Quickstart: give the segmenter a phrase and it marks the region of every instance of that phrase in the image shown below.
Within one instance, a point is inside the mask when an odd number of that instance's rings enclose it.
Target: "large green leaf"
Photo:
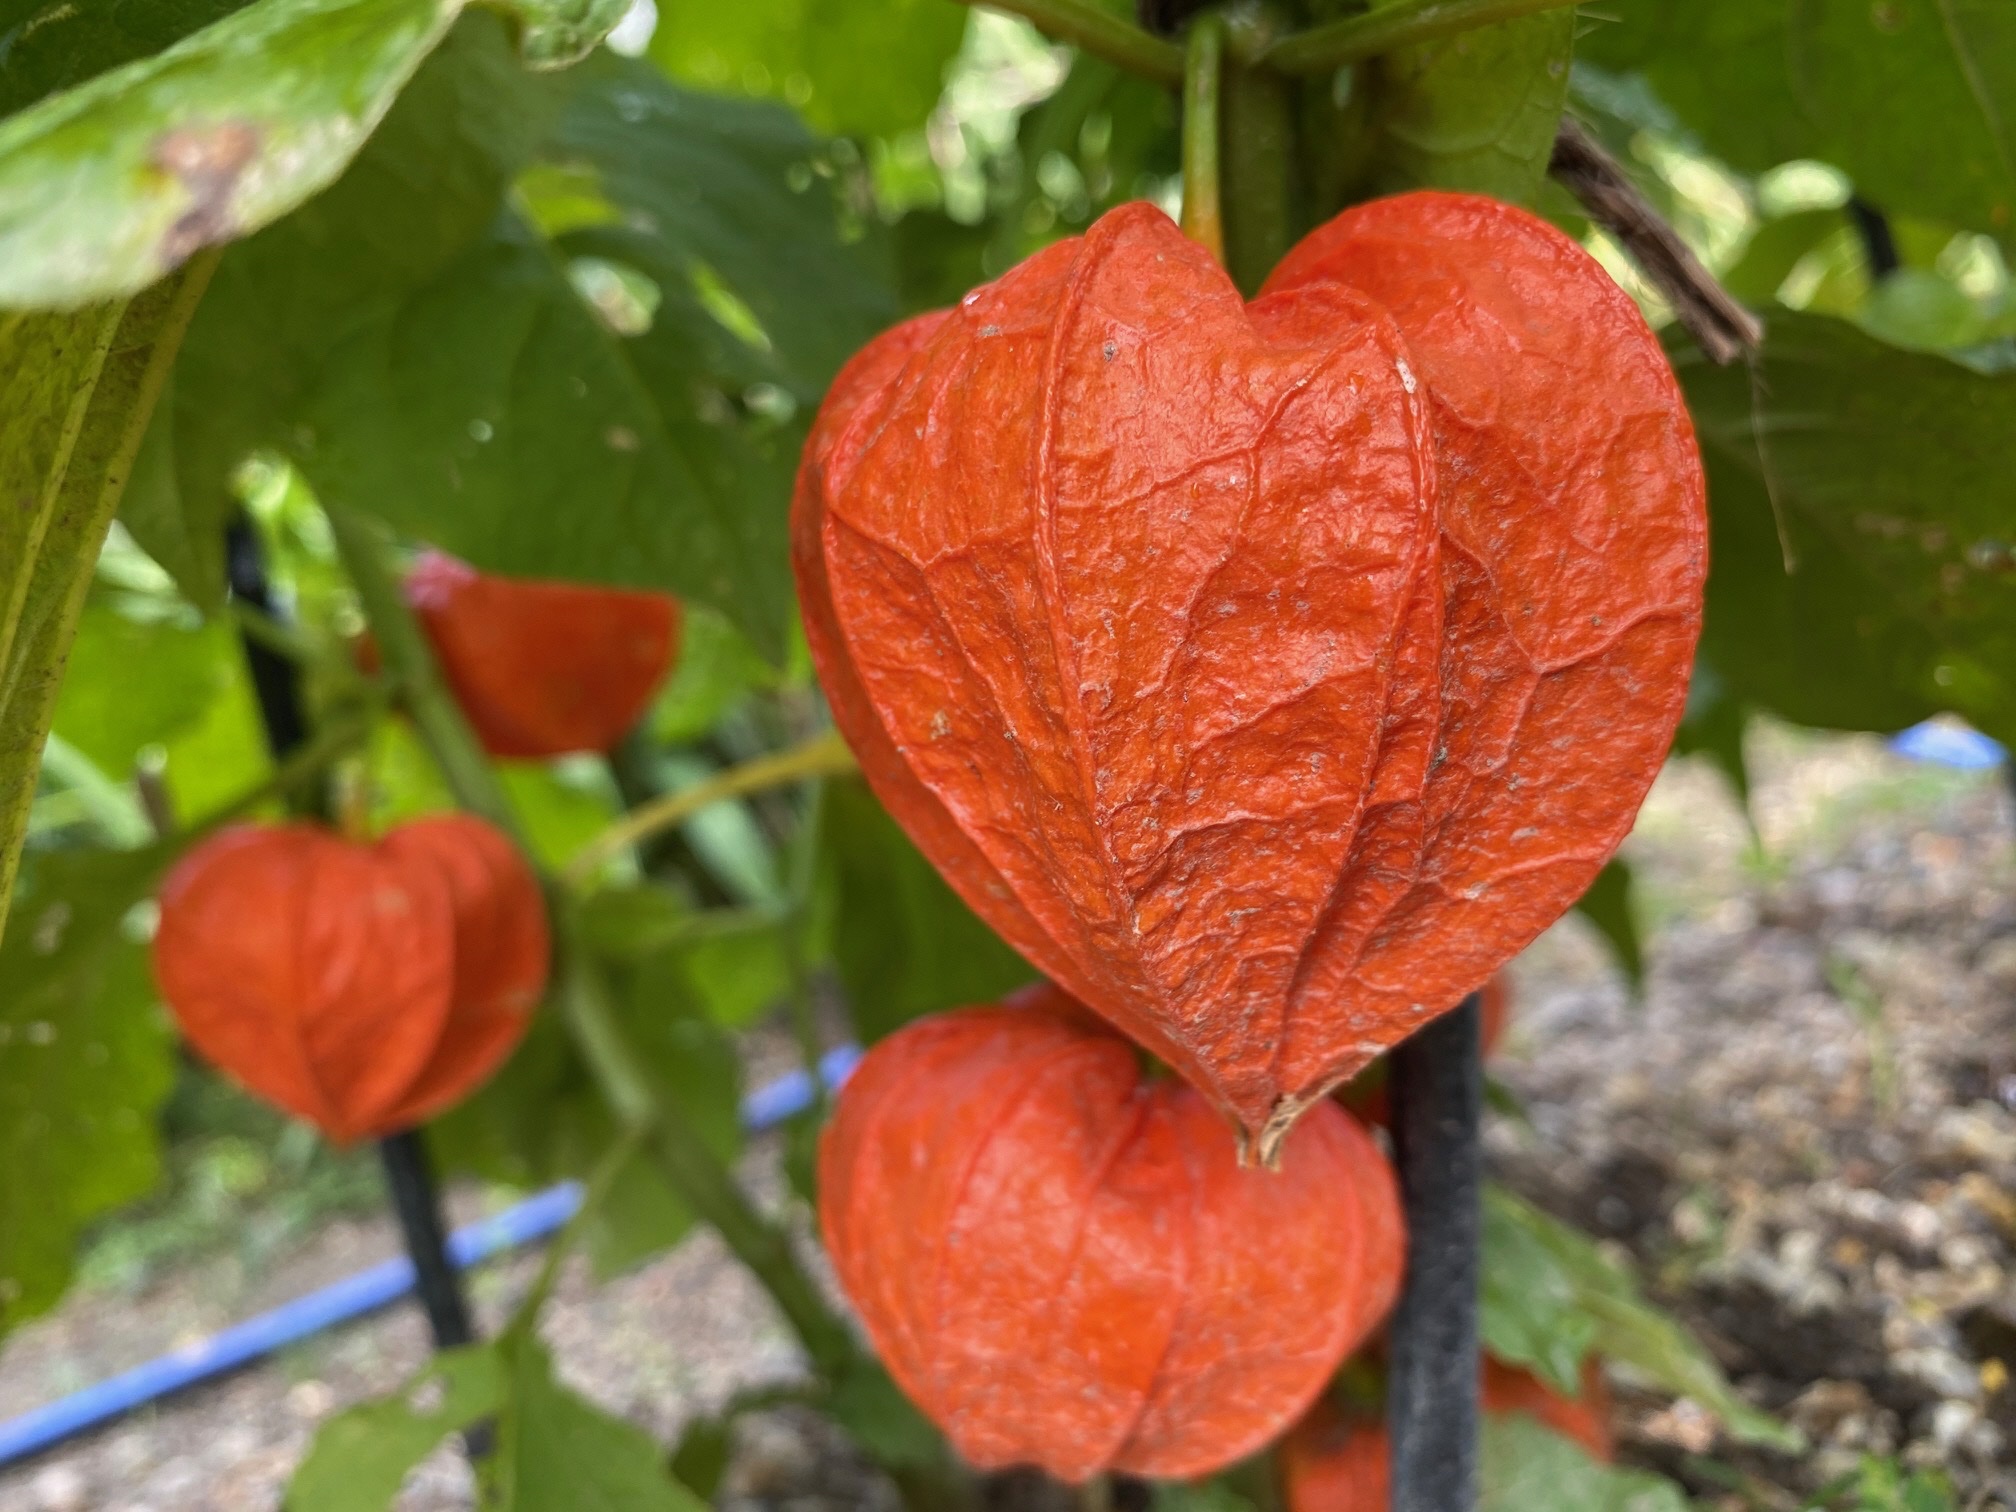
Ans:
[[[971,912],[859,782],[834,782],[828,792],[823,838],[838,897],[834,931],[836,962],[850,1001],[855,1028],[865,1042],[873,1042],[921,1014],[967,1004],[989,1002],[1034,978],[1034,970]]]
[[[1690,1503],[1677,1485],[1645,1471],[1614,1467],[1594,1460],[1580,1446],[1521,1414],[1487,1420],[1481,1437],[1479,1512],[1531,1512],[1544,1507],[1549,1512],[1686,1512]]]
[[[157,54],[136,60],[75,89],[48,98],[0,125],[0,305],[69,307],[137,292],[205,246],[242,236],[284,214],[335,179],[454,20],[461,0],[261,0]]]
[[[742,5],[661,5],[649,55],[677,79],[711,90],[769,96],[794,104],[816,128],[839,134],[888,137],[923,124],[938,100],[947,69],[964,36],[966,10],[946,0],[750,0]]]
[[[1955,709],[2001,739],[2016,737],[2016,606],[2009,587],[2016,563],[2007,490],[2016,452],[2016,374],[1987,374],[1936,356],[1900,351],[1832,318],[1785,313],[1775,317],[1758,372],[1714,368],[1683,349],[1675,353],[1710,466],[1712,540],[1705,650],[1717,670],[1743,699],[1805,724],[1892,730],[1939,706]]]
[[[66,1285],[78,1234],[90,1219],[149,1190],[159,1171],[154,1112],[174,1081],[171,1041],[156,1007],[143,948],[123,928],[130,909],[148,895],[171,853],[157,846],[145,851],[41,856],[25,884],[14,929],[0,943],[0,1332],[52,1305]]]
[[[497,1412],[505,1398],[505,1366],[493,1349],[479,1346],[444,1352],[395,1395],[360,1404],[326,1421],[317,1433],[311,1451],[290,1482],[285,1499],[285,1512],[387,1512],[410,1472],[447,1437]]]
[[[1735,1438],[1793,1452],[1804,1444],[1797,1432],[1745,1403],[1701,1344],[1672,1318],[1645,1301],[1634,1278],[1605,1256],[1588,1237],[1562,1224],[1503,1188],[1486,1187],[1484,1205],[1483,1335],[1493,1355],[1527,1367],[1567,1394],[1579,1391],[1580,1360],[1588,1351],[1628,1368],[1660,1388],[1689,1398],[1716,1415]]]
[[[567,77],[574,98],[522,200],[557,241],[522,214],[497,210],[498,170],[513,154],[489,128],[497,93],[479,91],[496,64],[474,49],[428,111],[397,119],[329,196],[228,256],[175,388],[176,462],[185,511],[217,510],[231,468],[257,445],[285,450],[327,503],[367,511],[492,570],[665,589],[721,608],[773,659],[781,657],[791,600],[783,537],[792,465],[809,408],[840,361],[895,312],[869,243],[845,226],[816,142],[777,107],[684,95],[644,65],[604,55]],[[590,276],[648,278],[658,303],[642,329],[593,304]],[[552,190],[556,176],[581,186],[563,205]]]
[[[666,1468],[666,1451],[645,1432],[600,1410],[556,1381],[546,1348],[528,1332],[515,1332],[502,1343],[509,1360],[509,1393],[502,1417],[495,1466],[489,1467],[499,1493],[499,1512],[705,1512],[704,1504],[673,1480]]]
[[[1880,3],[1800,3],[1796,0],[1634,0],[1586,36],[1583,54],[1607,67],[1642,70],[1683,121],[1710,149],[1739,169],[1754,171],[1794,158],[1817,157],[1842,166],[1865,194],[1888,210],[1942,219],[2010,239],[2016,232],[2016,10],[1999,0],[1884,0]]]
[[[419,73],[358,159],[333,187],[281,222],[227,251],[189,334],[163,415],[148,438],[123,517],[131,530],[196,603],[212,609],[222,603],[222,527],[234,499],[233,473],[258,448],[313,452],[318,440],[305,418],[317,378],[346,334],[441,274],[492,226],[510,180],[554,118],[560,84],[526,75],[497,16],[478,14],[460,24]]]
[[[0,422],[0,496],[20,504],[0,513],[0,930],[4,930],[8,897],[61,677],[100,549],[167,373],[209,271],[206,265],[164,282],[130,303],[97,306],[74,315],[0,315],[0,372],[11,406]]]
[[[228,696],[243,674],[242,654],[235,638],[221,621],[195,627],[172,618],[140,617],[125,612],[108,593],[96,592],[82,614],[55,710],[54,730],[115,778],[126,779],[143,747],[168,742],[203,719],[217,701]]]
[[[1540,191],[1567,97],[1576,23],[1570,8],[1463,32],[1445,40],[1405,49],[1367,65],[1363,84],[1371,90],[1372,166],[1365,192],[1381,194],[1426,187],[1483,193],[1516,203],[1531,203]]]

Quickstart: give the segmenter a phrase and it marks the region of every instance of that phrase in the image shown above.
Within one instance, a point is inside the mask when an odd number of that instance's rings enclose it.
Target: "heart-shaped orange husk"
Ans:
[[[343,1142],[395,1132],[448,1107],[482,1083],[516,1046],[545,983],[549,951],[546,919],[536,880],[504,837],[472,817],[446,816],[405,825],[376,845],[357,844],[310,824],[260,825],[232,829],[197,847],[171,871],[163,886],[153,956],[157,984],[186,1036],[201,1053],[248,1088]]]
[[[1396,1183],[1368,1134],[1333,1104],[1312,1112],[1287,1141],[1276,1173],[1240,1167],[1231,1130],[1202,1096],[1172,1077],[1146,1081],[1134,1047],[1046,984],[1005,1007],[967,1009],[919,1021],[875,1046],[844,1089],[820,1150],[820,1214],[827,1250],[882,1359],[902,1386],[976,1467],[1034,1464],[1075,1483],[1107,1469],[1178,1479],[1209,1473],[1254,1451],[1289,1425],[1390,1307],[1398,1291],[1404,1249]]]
[[[1416,194],[1353,211],[1311,236],[1252,304],[1155,208],[1126,205],[943,312],[914,320],[870,344],[837,379],[807,447],[793,514],[794,557],[812,652],[837,720],[884,804],[977,912],[1050,976],[1186,1075],[1270,1151],[1303,1108],[1473,988],[1571,904],[1626,832],[1679,719],[1698,620],[1705,537],[1698,458],[1676,384],[1637,310],[1577,246],[1528,215],[1473,197]]]
[[[426,551],[415,561],[404,588],[460,705],[487,752],[501,757],[542,758],[577,752],[605,752],[641,719],[677,654],[681,619],[678,603],[665,595],[483,573],[443,552]]]

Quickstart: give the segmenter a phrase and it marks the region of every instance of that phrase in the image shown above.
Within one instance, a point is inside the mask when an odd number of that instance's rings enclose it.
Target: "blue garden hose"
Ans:
[[[134,1410],[237,1369],[330,1328],[391,1305],[412,1293],[416,1276],[410,1259],[402,1257],[381,1263],[0,1425],[0,1468],[10,1465]],[[446,1246],[451,1263],[459,1270],[550,1236],[564,1226],[580,1207],[581,1187],[570,1181],[541,1192],[493,1216],[453,1231]],[[814,1086],[808,1073],[799,1069],[749,1093],[743,1100],[742,1119],[750,1133],[771,1128],[811,1106]],[[827,1087],[838,1088],[860,1059],[859,1049],[848,1044],[829,1051],[819,1063]]]

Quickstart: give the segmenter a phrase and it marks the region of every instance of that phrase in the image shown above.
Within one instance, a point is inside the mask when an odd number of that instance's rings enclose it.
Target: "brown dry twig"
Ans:
[[[1553,149],[1549,172],[1579,201],[1593,220],[1614,236],[1647,280],[1661,293],[1705,354],[1720,366],[1756,353],[1763,338],[1763,322],[1725,290],[1631,181],[1619,163],[1574,120],[1564,116]]]

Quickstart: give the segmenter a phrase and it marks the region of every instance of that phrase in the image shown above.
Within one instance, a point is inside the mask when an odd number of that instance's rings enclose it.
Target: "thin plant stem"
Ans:
[[[419,623],[404,598],[393,562],[391,540],[379,525],[343,510],[329,509],[328,518],[337,554],[357,593],[386,668],[397,677],[416,728],[460,806],[492,823],[526,850],[525,837],[501,785],[449,691]]]
[[[654,1151],[662,1169],[698,1216],[715,1228],[732,1251],[762,1282],[804,1347],[816,1370],[829,1381],[843,1378],[858,1362],[852,1337],[797,1260],[783,1231],[763,1217],[737,1186],[731,1173],[671,1099],[663,1098],[629,1046],[596,963],[582,952],[572,951],[564,969],[559,1002],[575,1038],[619,1120],[642,1135]]]
[[[825,807],[825,780],[816,776],[805,783],[799,832],[794,841],[785,928],[784,949],[790,984],[789,1003],[794,1030],[812,1089],[811,1118],[823,1122],[829,1093],[821,1069],[822,1050],[812,995],[811,975],[805,944],[805,935],[816,878],[820,834]]]
[[[1174,86],[1183,82],[1184,52],[1180,46],[1150,33],[1115,14],[1085,0],[986,0],[986,8],[1017,14],[1056,41],[1071,43],[1085,52],[1152,81]]]
[[[269,801],[287,795],[318,776],[331,763],[361,747],[368,738],[390,695],[380,691],[356,714],[328,721],[290,755],[266,778],[170,838],[177,847],[193,843]]]
[[[317,648],[306,635],[256,606],[234,597],[229,604],[229,612],[241,633],[279,655],[304,667],[317,659]]]
[[[796,1259],[785,1234],[759,1214],[673,1099],[665,1098],[613,1009],[599,964],[583,945],[579,922],[564,896],[551,899],[560,960],[557,1001],[572,1038],[618,1123],[647,1142],[669,1182],[770,1292],[822,1376],[834,1380],[856,1367],[859,1357],[851,1336]],[[439,672],[431,650],[398,588],[389,540],[375,524],[331,510],[330,521],[338,552],[356,588],[387,669],[399,677],[416,727],[461,806],[494,822],[523,845],[521,831],[495,776]]]
[[[1221,136],[1220,97],[1224,71],[1225,25],[1222,16],[1210,12],[1194,21],[1187,40],[1183,94],[1182,151],[1182,230],[1206,248],[1221,265],[1225,262],[1225,240],[1221,204]]]
[[[1264,49],[1256,61],[1287,74],[1318,74],[1404,47],[1437,40],[1491,24],[1573,5],[1576,0],[1404,0],[1381,9],[1340,19],[1282,37]]]
[[[1295,85],[1287,78],[1266,67],[1241,62],[1236,34],[1222,87],[1222,184],[1226,265],[1240,289],[1251,297],[1305,228],[1301,224]],[[1237,31],[1257,30],[1267,22],[1263,15],[1250,27],[1242,25]]]
[[[837,731],[829,730],[786,750],[745,762],[678,792],[667,794],[632,811],[588,843],[565,867],[562,879],[575,887],[586,883],[605,862],[625,849],[683,822],[712,804],[815,777],[847,774],[857,769],[855,761]]]

